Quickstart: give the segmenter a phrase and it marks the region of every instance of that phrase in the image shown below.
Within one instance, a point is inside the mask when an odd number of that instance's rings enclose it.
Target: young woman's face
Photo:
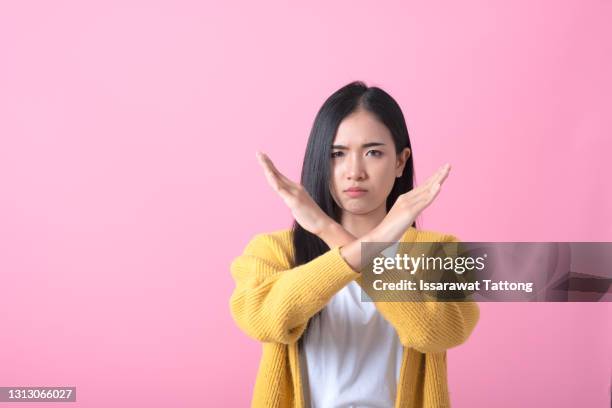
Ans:
[[[332,146],[330,191],[337,205],[344,211],[354,214],[366,214],[384,205],[397,177],[401,176],[406,162],[410,154],[410,149],[406,148],[399,156],[396,154],[394,142],[389,129],[371,113],[364,110],[358,110],[345,118],[340,124],[333,142]],[[351,192],[352,188],[361,189],[365,191]]]

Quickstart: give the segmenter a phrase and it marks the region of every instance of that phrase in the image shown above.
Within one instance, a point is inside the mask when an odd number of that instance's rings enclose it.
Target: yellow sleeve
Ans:
[[[230,299],[230,310],[233,318],[241,330],[251,337],[263,342],[273,342],[289,344],[297,341],[305,330],[308,320],[328,303],[332,296],[361,274],[352,269],[341,256],[338,247],[334,248],[305,264],[291,268],[283,254],[281,243],[278,238],[267,234],[258,234],[248,244],[242,254],[233,260],[230,267],[232,276],[235,282],[235,288]]]
[[[378,310],[389,323],[395,328],[401,343],[406,346],[413,348],[423,353],[436,352],[441,352],[464,343],[469,337],[479,320],[480,312],[478,304],[472,301],[456,302],[419,301],[412,302],[391,301],[374,302]],[[441,242],[459,242],[455,236],[445,235],[441,238]]]

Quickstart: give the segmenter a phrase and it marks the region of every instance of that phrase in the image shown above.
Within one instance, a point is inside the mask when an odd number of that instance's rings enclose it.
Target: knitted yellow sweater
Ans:
[[[361,284],[361,274],[352,269],[340,254],[339,247],[335,247],[308,263],[292,268],[293,250],[291,229],[255,235],[240,255],[232,261],[231,270],[236,286],[230,300],[230,308],[233,319],[246,334],[262,343],[262,354],[253,393],[252,407],[260,408],[305,408],[298,354],[298,341],[306,328],[309,319],[325,306],[333,296],[353,279]],[[378,311],[395,329],[404,347],[395,407],[450,407],[447,383],[446,350],[467,341],[479,318],[479,306],[473,302],[375,302]],[[410,227],[401,239],[402,242],[458,242],[454,236]]]

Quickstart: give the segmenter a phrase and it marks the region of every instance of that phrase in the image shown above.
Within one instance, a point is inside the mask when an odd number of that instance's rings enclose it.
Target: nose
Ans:
[[[358,155],[351,154],[349,157],[346,164],[347,164],[346,175],[348,180],[362,180],[366,178],[366,174],[364,164],[362,158]]]

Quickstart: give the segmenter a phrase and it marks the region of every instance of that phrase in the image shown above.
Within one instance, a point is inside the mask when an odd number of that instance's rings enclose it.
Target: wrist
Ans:
[[[386,242],[385,234],[383,232],[380,226],[381,225],[379,225],[367,233],[364,237],[364,241],[369,242]]]
[[[319,226],[317,229],[316,236],[317,234],[320,238],[322,235],[327,235],[331,231],[332,231],[334,227],[335,221],[328,216],[326,214],[323,219],[318,222]]]
[[[326,222],[318,235],[330,248],[332,248],[344,245],[356,239],[346,231],[341,225],[330,218],[328,222]]]

